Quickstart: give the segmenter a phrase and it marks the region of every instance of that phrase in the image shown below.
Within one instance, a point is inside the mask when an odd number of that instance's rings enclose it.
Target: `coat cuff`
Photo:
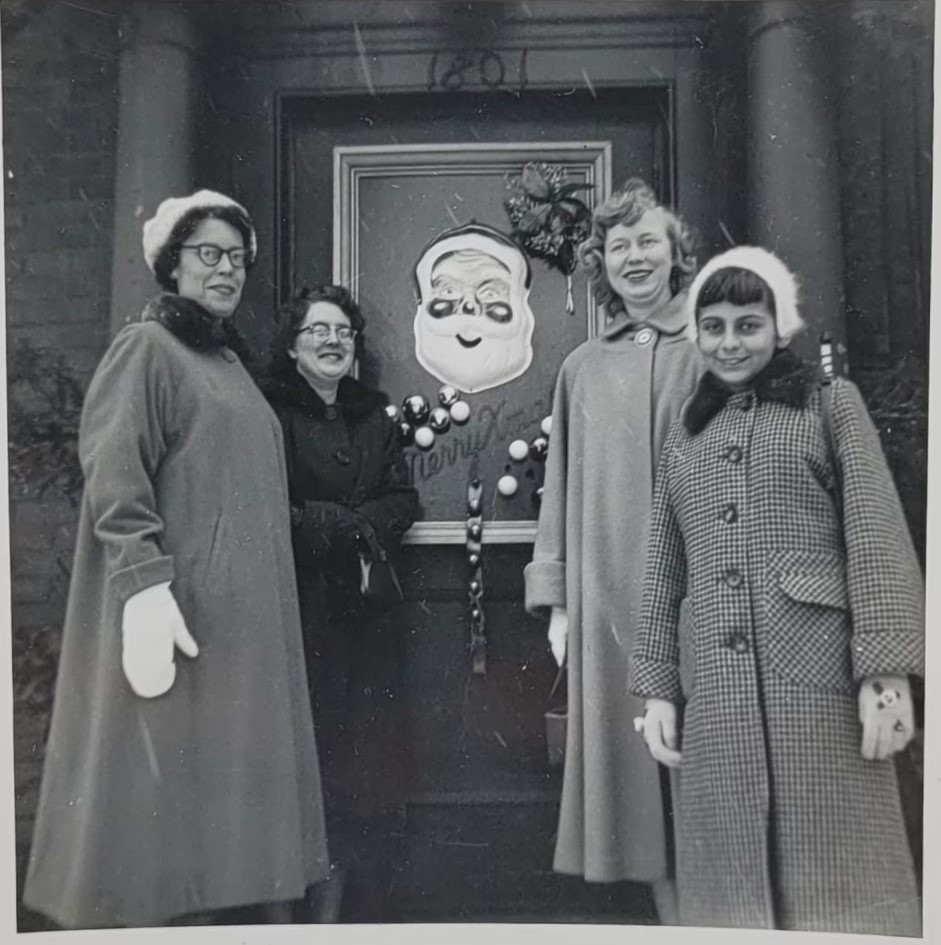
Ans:
[[[153,585],[173,580],[175,576],[172,556],[160,556],[120,570],[115,572],[110,576],[109,585],[111,591],[119,601],[124,602],[136,593]]]
[[[854,678],[858,682],[870,675],[912,675],[924,677],[925,665],[925,642],[923,634],[906,631],[877,631],[855,635],[852,644]]]
[[[675,664],[634,657],[632,664],[629,683],[629,690],[632,695],[642,698],[664,699],[675,704],[680,704],[684,701],[681,685],[679,667]]]
[[[561,561],[535,560],[527,564],[524,570],[525,594],[525,610],[533,616],[547,616],[552,607],[566,608],[565,563]]]

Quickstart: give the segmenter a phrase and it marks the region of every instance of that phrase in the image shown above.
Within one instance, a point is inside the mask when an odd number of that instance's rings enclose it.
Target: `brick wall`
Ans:
[[[31,344],[51,366],[57,357],[84,388],[107,343],[117,105],[118,6],[93,0],[80,6],[34,0],[3,2],[3,94],[7,349],[11,369],[24,344]],[[49,492],[44,500],[15,494],[10,511],[15,622],[16,627],[61,622],[75,513],[69,502]]]

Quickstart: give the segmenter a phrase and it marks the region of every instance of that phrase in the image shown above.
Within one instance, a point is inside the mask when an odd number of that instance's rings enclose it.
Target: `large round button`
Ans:
[[[740,571],[735,568],[728,568],[723,575],[724,580],[727,585],[732,588],[737,588],[741,586],[743,582],[743,577]]]
[[[737,522],[738,518],[737,506],[734,503],[730,503],[722,509],[720,516],[721,520],[728,524],[733,524]]]
[[[635,337],[635,344],[639,346],[645,346],[651,343],[654,339],[654,333],[652,329],[646,327],[638,331]]]

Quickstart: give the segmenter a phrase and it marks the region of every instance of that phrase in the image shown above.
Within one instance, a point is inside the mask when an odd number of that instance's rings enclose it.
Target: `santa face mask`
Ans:
[[[424,252],[415,269],[419,298],[414,324],[417,358],[422,367],[441,381],[469,394],[505,384],[524,373],[532,361],[533,314],[528,304],[530,268],[521,250],[498,232],[473,224],[443,235]]]

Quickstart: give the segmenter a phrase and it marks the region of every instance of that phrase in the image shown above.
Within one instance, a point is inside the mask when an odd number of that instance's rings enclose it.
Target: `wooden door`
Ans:
[[[468,426],[448,431],[427,454],[410,447],[409,455],[426,514],[406,545],[402,570],[407,600],[390,618],[404,629],[404,697],[389,708],[394,724],[406,730],[410,755],[408,839],[400,875],[401,895],[412,918],[461,919],[506,912],[544,914],[606,908],[599,894],[550,873],[561,772],[548,764],[543,716],[556,670],[545,640],[546,626],[524,614],[522,569],[531,557],[536,511],[532,497],[542,475],[539,462],[513,463],[506,454],[511,439],[535,437],[550,406],[555,375],[565,354],[597,330],[599,319],[582,275],[573,278],[574,314],[565,311],[566,278],[533,259],[531,301],[536,320],[533,363],[521,377],[482,392],[462,394],[473,410]],[[502,206],[504,177],[532,158],[557,160],[594,184],[589,200],[601,200],[609,187],[637,174],[670,199],[670,101],[664,90],[581,90],[546,92],[315,97],[293,95],[281,101],[279,261],[282,296],[294,286],[336,278],[350,283],[364,308],[371,354],[363,378],[386,391],[395,403],[416,392],[434,402],[441,382],[416,361],[412,332],[415,310],[414,265],[430,237],[473,219],[508,233],[511,227]],[[483,480],[486,675],[474,674],[469,651],[468,565],[463,536],[468,479],[475,473]],[[498,497],[495,481],[508,467],[522,486],[511,500]]]

